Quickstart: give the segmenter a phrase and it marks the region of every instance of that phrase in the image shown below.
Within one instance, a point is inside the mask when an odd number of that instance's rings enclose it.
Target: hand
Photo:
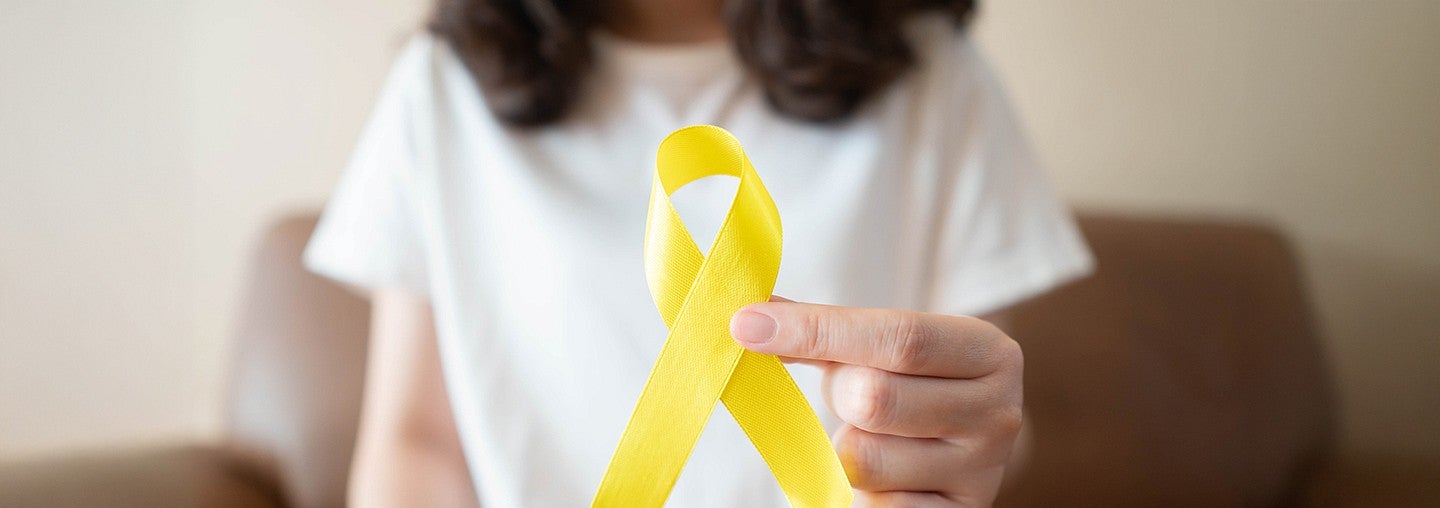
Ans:
[[[770,302],[750,305],[737,312],[731,320],[731,333],[746,349],[816,364],[824,368],[824,396],[829,407],[845,424],[832,438],[852,486],[857,489],[857,506],[989,506],[996,496],[1014,443],[1021,427],[1023,357],[1019,345],[993,325],[976,318],[880,309],[863,309],[789,302],[778,298]]]

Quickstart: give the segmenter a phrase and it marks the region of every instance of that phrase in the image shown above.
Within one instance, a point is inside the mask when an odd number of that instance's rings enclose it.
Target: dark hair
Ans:
[[[891,83],[913,65],[914,55],[902,32],[902,21],[919,11],[936,10],[945,12],[961,27],[972,16],[975,0],[729,0],[726,10],[727,29],[740,61],[762,86],[770,106],[783,115],[822,123],[846,118],[866,99]],[[588,33],[600,24],[602,3],[591,0],[439,0],[427,28],[450,45],[479,83],[490,110],[508,125],[524,127],[547,125],[564,117],[577,100],[594,58]]]

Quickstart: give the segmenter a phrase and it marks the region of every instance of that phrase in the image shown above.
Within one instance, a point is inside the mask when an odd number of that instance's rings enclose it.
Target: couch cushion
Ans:
[[[222,452],[207,448],[177,447],[82,454],[0,465],[0,507],[13,508],[168,507],[259,508],[280,507],[278,494],[251,480],[242,469],[237,469]]]
[[[304,270],[300,256],[317,220],[313,214],[280,221],[265,234],[255,255],[253,273],[236,343],[236,360],[229,405],[230,447],[242,464],[274,483],[289,505],[301,507],[343,506],[349,467],[358,423],[368,337],[368,303],[336,284]]]
[[[1294,500],[1301,479],[1326,450],[1332,430],[1331,392],[1322,352],[1314,333],[1292,253],[1284,240],[1271,229],[1249,224],[1085,217],[1081,225],[1098,261],[1095,275],[1013,309],[1008,331],[1023,345],[1026,357],[1026,407],[1036,439],[1031,465],[1001,506],[1273,506]]]

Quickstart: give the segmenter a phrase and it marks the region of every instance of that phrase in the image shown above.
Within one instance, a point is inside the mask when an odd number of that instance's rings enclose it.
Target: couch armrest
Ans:
[[[1440,460],[1429,458],[1379,455],[1375,454],[1352,454],[1339,457],[1323,469],[1315,476],[1308,493],[1308,506],[1323,508],[1379,507],[1396,508],[1440,506]]]
[[[220,451],[197,447],[174,447],[60,457],[0,464],[0,506],[11,508],[50,507],[223,507],[228,508],[279,507],[278,497],[273,491],[229,463]]]

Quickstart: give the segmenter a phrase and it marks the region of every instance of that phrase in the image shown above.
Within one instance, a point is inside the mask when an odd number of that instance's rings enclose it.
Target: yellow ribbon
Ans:
[[[782,235],[778,210],[737,140],[729,132],[714,126],[691,126],[672,133],[660,144],[645,237],[645,268],[652,297],[670,332],[593,501],[594,507],[646,507],[663,505],[717,401],[722,401],[764,459],[793,507],[849,506],[854,495],[820,421],[778,358],[742,349],[729,335],[729,318],[744,305],[766,301],[772,292],[780,263]],[[668,197],[687,183],[711,175],[728,175],[740,178],[733,203],[707,255],[701,253]]]

